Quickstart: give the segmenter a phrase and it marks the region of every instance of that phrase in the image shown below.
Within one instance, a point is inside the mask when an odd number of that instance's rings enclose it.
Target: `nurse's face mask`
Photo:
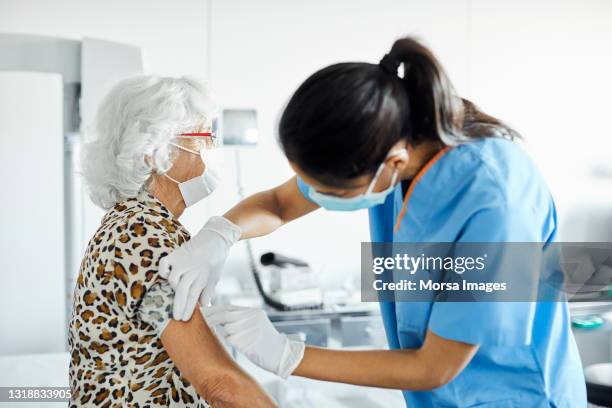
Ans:
[[[178,186],[186,206],[189,207],[209,196],[217,187],[220,183],[220,178],[219,174],[213,167],[213,161],[209,160],[207,152],[211,152],[210,148],[219,147],[214,145],[215,142],[209,138],[214,138],[214,133],[210,132],[204,133],[184,133],[177,136],[178,139],[185,138],[191,139],[198,138],[203,138],[199,144],[201,151],[197,151],[179,144],[171,142],[171,145],[181,150],[201,157],[205,165],[204,172],[200,175],[184,181],[179,181],[170,176],[166,172],[165,177],[178,184]]]
[[[393,190],[396,184],[399,172],[397,168],[394,171],[389,186],[385,189],[379,192],[373,192],[377,182],[385,166],[386,159],[396,156],[400,156],[408,158],[408,151],[405,149],[397,149],[391,151],[380,165],[377,170],[365,193],[352,197],[340,197],[322,193],[317,191],[311,186],[309,186],[308,194],[311,200],[325,209],[333,211],[352,211],[369,208],[382,204]]]

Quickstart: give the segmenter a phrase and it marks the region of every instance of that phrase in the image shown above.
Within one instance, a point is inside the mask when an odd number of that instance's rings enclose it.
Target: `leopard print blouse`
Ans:
[[[70,406],[131,407],[157,407],[178,406],[209,407],[177,369],[162,346],[160,336],[171,316],[173,292],[168,283],[158,275],[159,260],[191,237],[186,230],[155,197],[142,191],[138,196],[119,203],[104,216],[101,226],[89,243],[81,267],[74,294],[74,303],[69,332],[69,347],[71,354],[69,376],[72,395]]]

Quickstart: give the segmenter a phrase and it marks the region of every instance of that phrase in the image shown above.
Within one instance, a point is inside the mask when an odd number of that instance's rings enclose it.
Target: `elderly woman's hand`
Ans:
[[[175,292],[175,296],[173,308],[173,319],[185,321],[189,320],[200,297],[203,305],[207,305],[213,297],[215,287],[218,282],[230,248],[241,237],[241,229],[230,221],[223,217],[215,216],[210,219],[198,233],[176,250],[160,261],[160,275],[168,280]]]

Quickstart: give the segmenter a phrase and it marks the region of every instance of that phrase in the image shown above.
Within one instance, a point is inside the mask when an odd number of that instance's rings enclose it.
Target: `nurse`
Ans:
[[[556,213],[551,195],[533,163],[515,142],[517,133],[496,119],[479,111],[471,102],[457,97],[443,69],[430,51],[412,38],[398,39],[379,64],[339,63],[316,72],[297,89],[284,111],[279,126],[280,143],[296,176],[278,187],[251,196],[220,217],[213,217],[189,242],[162,260],[160,271],[176,290],[174,317],[188,321],[200,296],[204,305],[210,300],[231,246],[238,240],[267,235],[286,223],[322,207],[336,212],[369,209],[371,236],[373,242],[531,242],[548,243],[558,240]],[[566,302],[431,302],[380,302],[390,350],[353,351],[321,349],[304,345],[277,332],[263,310],[226,306],[212,306],[207,313],[209,323],[218,325],[226,339],[260,367],[284,377],[296,375],[320,380],[401,389],[409,407],[586,407],[585,384],[578,352],[570,327],[570,318]],[[528,260],[516,259],[517,269]]]

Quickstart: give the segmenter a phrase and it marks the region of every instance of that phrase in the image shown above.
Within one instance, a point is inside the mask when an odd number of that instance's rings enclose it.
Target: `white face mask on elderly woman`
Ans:
[[[209,196],[217,187],[220,183],[220,178],[217,172],[211,167],[211,163],[205,162],[205,170],[201,175],[182,182],[176,180],[167,174],[164,174],[167,178],[176,183],[177,183],[186,206],[189,207]],[[196,151],[174,143],[170,144],[184,151],[200,156],[200,153]]]

